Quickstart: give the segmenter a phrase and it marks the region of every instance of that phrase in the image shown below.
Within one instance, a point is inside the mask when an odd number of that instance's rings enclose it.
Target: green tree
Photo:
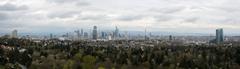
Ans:
[[[1,65],[0,64],[0,69],[5,69],[5,67]]]
[[[70,60],[68,60],[66,64],[65,62],[63,69],[73,69],[74,61]]]
[[[96,58],[90,55],[85,56],[83,58],[83,63],[84,61],[83,65],[83,69],[94,69],[94,64],[96,60]]]
[[[74,60],[79,61],[82,59],[82,54],[81,53],[78,53],[74,56]]]

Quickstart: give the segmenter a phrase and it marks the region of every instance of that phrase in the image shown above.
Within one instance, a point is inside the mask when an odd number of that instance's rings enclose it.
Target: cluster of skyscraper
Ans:
[[[112,40],[112,38],[117,39],[120,37],[119,30],[116,26],[116,28],[114,32],[108,32],[110,33],[105,32],[101,32],[101,36],[98,36],[98,31],[97,26],[94,26],[93,28],[92,35],[92,39],[96,40],[100,37],[102,38],[100,39],[105,39]]]
[[[126,35],[120,35],[120,33],[118,27],[116,27],[115,31],[99,31],[97,27],[98,26],[93,26],[93,29],[90,31],[83,31],[83,29],[80,30],[82,31],[76,30],[74,32],[70,32],[65,34],[61,36],[57,36],[59,37],[63,37],[64,39],[73,40],[83,40],[88,39],[99,40],[103,39],[106,40],[104,39],[110,40],[114,40],[112,39],[116,40],[123,37],[126,37]],[[52,39],[57,37],[56,35],[50,34],[49,39]]]

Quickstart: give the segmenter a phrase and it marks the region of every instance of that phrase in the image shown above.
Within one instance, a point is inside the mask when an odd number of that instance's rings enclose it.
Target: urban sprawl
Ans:
[[[0,41],[0,69],[240,69],[240,36],[224,36],[224,32],[222,28],[216,30],[216,35],[210,36],[173,36],[175,35],[161,36],[150,34],[145,28],[144,35],[129,35],[129,32],[120,32],[117,26],[113,32],[99,32],[97,26],[94,26],[92,32],[85,32],[82,30],[77,30],[71,33],[67,33],[62,35],[50,34],[48,36],[38,37],[30,35],[26,35],[18,36],[18,30],[13,30],[11,34],[7,35],[1,36]]]

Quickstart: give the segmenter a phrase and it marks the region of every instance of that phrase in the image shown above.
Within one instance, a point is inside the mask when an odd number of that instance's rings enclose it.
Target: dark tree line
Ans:
[[[139,44],[135,43],[133,46],[128,43],[132,41],[107,41],[109,42],[101,41],[71,41],[49,40],[45,40],[38,42],[33,42],[28,40],[20,39],[1,39],[0,42],[2,46],[8,46],[14,48],[13,50],[6,50],[0,47],[0,65],[6,68],[16,68],[20,65],[26,66],[27,68],[34,69],[45,69],[43,68],[52,69],[96,69],[101,68],[110,69],[114,68],[119,69],[175,69],[218,69],[236,69],[240,68],[239,66],[240,62],[240,46],[229,46],[219,45],[221,46],[215,45],[211,46],[207,45],[177,45],[175,46],[163,44],[156,44],[155,45],[153,41],[154,46],[146,46]],[[134,41],[136,42],[145,43],[140,41]]]

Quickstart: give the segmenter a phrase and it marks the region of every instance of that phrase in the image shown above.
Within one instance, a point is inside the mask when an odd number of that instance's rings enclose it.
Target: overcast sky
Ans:
[[[19,30],[19,32],[70,32],[74,30],[83,28],[85,30],[90,30],[95,24],[101,30],[111,30],[118,26],[121,31],[144,31],[144,28],[147,27],[148,31],[161,31],[170,32],[193,33],[209,33],[214,34],[216,28],[223,28],[225,33],[238,34],[240,33],[240,0],[0,0],[0,31],[3,33],[7,33],[15,29]]]

